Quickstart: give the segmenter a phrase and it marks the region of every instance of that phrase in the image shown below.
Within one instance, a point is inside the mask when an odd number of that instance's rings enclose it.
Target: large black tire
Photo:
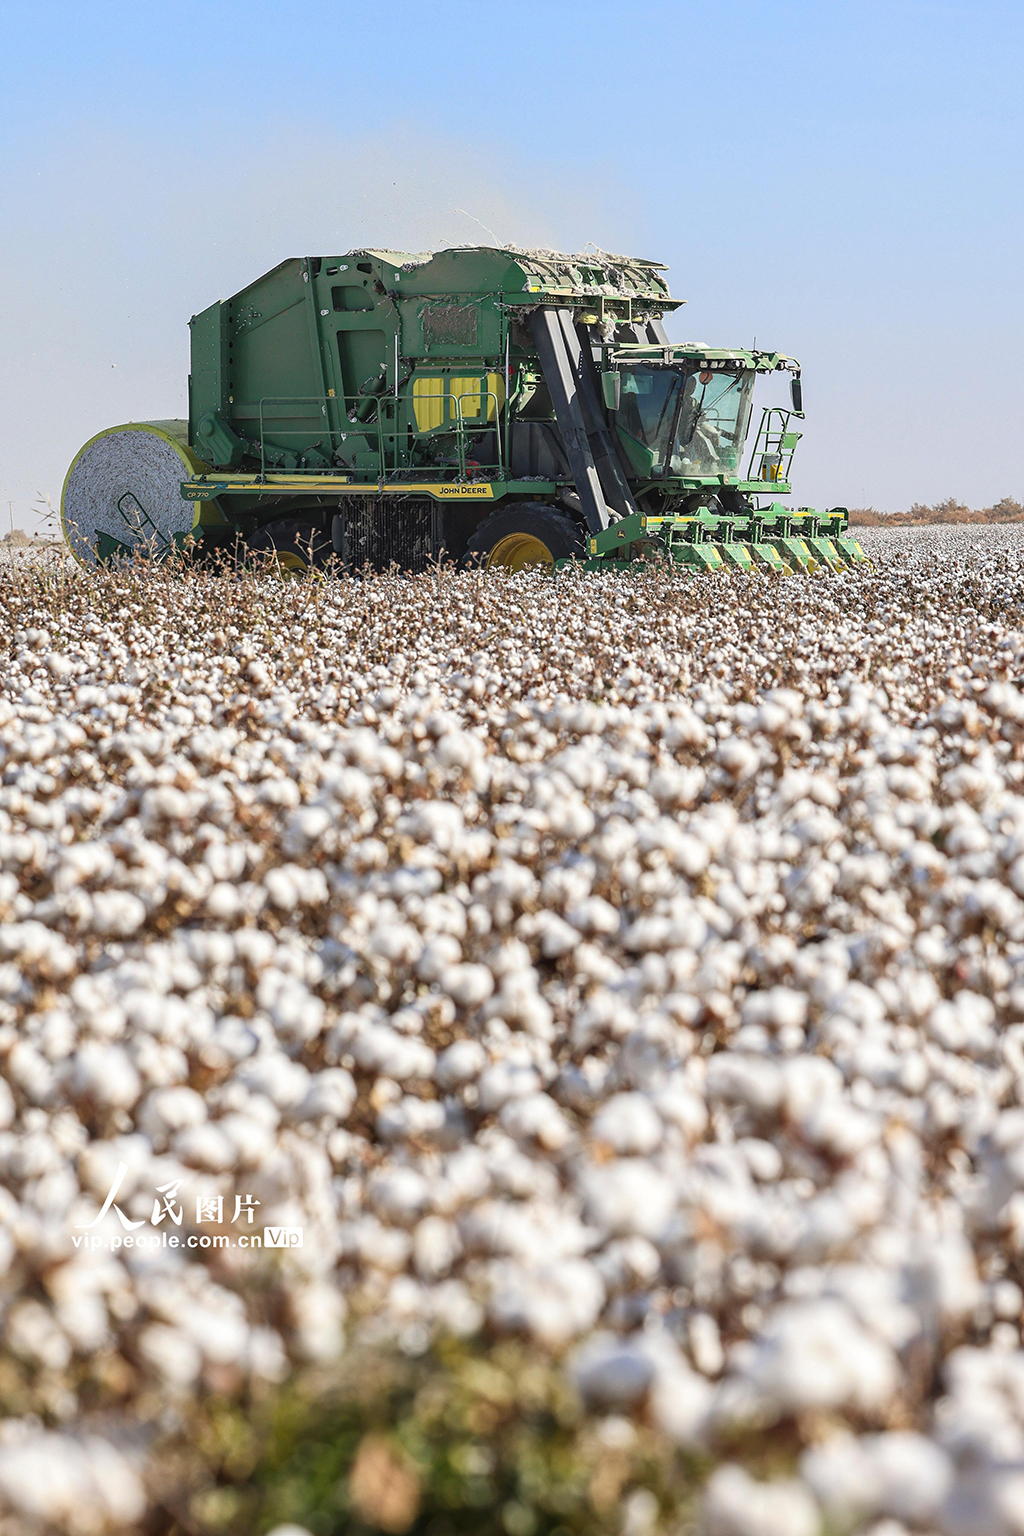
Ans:
[[[578,527],[568,515],[545,503],[521,503],[495,511],[480,524],[469,539],[464,564],[468,567],[504,568],[516,571],[532,567],[552,567],[556,561],[567,558],[584,558],[585,541]]]
[[[276,555],[278,569],[283,576],[300,576],[325,567],[333,555],[331,539],[325,531],[316,524],[297,518],[284,518],[266,525],[249,536],[246,542],[248,550],[260,556]]]

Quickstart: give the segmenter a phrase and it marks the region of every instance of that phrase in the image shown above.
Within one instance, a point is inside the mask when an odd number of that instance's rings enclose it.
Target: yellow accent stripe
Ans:
[[[254,474],[208,472],[211,494],[215,494],[218,486],[271,486],[278,490],[324,489],[329,490],[344,487],[348,493],[377,495],[421,493],[445,500],[453,499],[488,500],[494,497],[493,485],[488,482],[453,483],[449,482],[390,482],[354,483],[349,477],[269,474],[263,482]],[[190,483],[194,485],[200,483],[194,479]]]

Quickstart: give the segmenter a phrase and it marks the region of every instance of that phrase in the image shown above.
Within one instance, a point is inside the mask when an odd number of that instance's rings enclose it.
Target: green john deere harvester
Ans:
[[[438,558],[515,569],[575,559],[600,570],[659,555],[690,571],[840,568],[865,558],[847,531],[846,508],[821,512],[784,505],[802,408],[799,364],[776,352],[670,343],[661,321],[676,307],[658,263],[601,254],[570,256],[506,248],[454,248],[424,255],[362,249],[340,257],[289,259],[233,297],[192,318],[188,420],[131,423],[104,431],[84,446],[69,470],[61,500],[65,537],[79,561],[93,563],[189,548],[195,556],[248,550],[275,557],[281,570],[321,566],[421,569]],[[751,433],[752,397],[757,376],[781,370],[791,373],[791,408],[765,407]]]

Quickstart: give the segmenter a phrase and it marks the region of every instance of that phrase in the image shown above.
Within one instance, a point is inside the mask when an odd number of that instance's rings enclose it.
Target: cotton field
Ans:
[[[702,1467],[705,1536],[1018,1536],[1024,1529],[1024,548],[1016,528],[869,532],[872,569],[810,578],[437,574],[312,583],[7,565],[0,594],[8,653],[0,685],[0,1407],[0,1534],[106,1536],[138,1529],[153,1506],[152,1447],[204,1393],[239,1399],[364,1344],[416,1358],[440,1338],[523,1339],[556,1360],[608,1442],[648,1428]],[[673,1513],[641,1490],[622,1502],[624,1536],[678,1532]],[[755,1476],[742,1448],[785,1429],[792,1454],[778,1476]]]

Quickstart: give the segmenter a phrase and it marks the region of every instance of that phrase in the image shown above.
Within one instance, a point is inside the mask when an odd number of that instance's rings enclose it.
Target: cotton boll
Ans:
[[[462,958],[462,947],[458,939],[451,933],[443,932],[431,939],[424,947],[416,964],[416,973],[419,978],[429,983],[439,981],[442,973],[457,966]]]
[[[511,1098],[502,1108],[499,1119],[503,1129],[520,1141],[535,1141],[547,1151],[561,1151],[572,1138],[572,1130],[564,1115],[552,1098],[542,1092]]]
[[[624,1158],[606,1164],[585,1168],[580,1181],[588,1218],[598,1230],[613,1235],[635,1234],[656,1240],[665,1228],[675,1206],[675,1197],[671,1182],[641,1158]]]
[[[741,1372],[759,1393],[766,1412],[773,1416],[812,1409],[850,1408],[865,1413],[878,1413],[890,1399],[897,1385],[897,1362],[890,1348],[864,1331],[845,1307],[825,1299],[816,1302],[785,1304],[775,1310],[754,1342],[753,1351]]]
[[[428,1196],[428,1185],[424,1177],[413,1168],[399,1166],[378,1171],[369,1181],[368,1194],[370,1205],[382,1219],[404,1225],[410,1225],[417,1221],[427,1202]]]
[[[801,1483],[794,1480],[771,1483],[757,1482],[738,1466],[725,1465],[713,1473],[706,1486],[703,1509],[703,1524],[708,1536],[819,1536],[819,1515],[811,1494]]]
[[[148,1136],[158,1150],[162,1149],[171,1134],[203,1122],[206,1118],[206,1107],[201,1096],[191,1088],[181,1086],[158,1089],[150,1093],[143,1102],[137,1114],[137,1126]]]
[[[458,1007],[466,1009],[474,1008],[487,1001],[494,991],[494,982],[490,970],[484,965],[459,964],[444,966],[436,978],[442,991],[452,998]]]
[[[592,1135],[597,1140],[605,1143],[619,1154],[649,1154],[660,1144],[663,1134],[663,1126],[660,1117],[648,1098],[640,1093],[616,1094],[604,1104],[595,1116],[591,1126]]]
[[[208,1123],[187,1128],[175,1134],[171,1146],[175,1156],[190,1166],[216,1173],[223,1172],[235,1165],[238,1154],[232,1139],[217,1125]]]
[[[935,1522],[952,1486],[955,1471],[947,1455],[927,1437],[906,1431],[856,1438],[839,1436],[805,1453],[801,1461],[801,1473],[828,1514],[845,1524],[853,1519],[882,1515],[904,1520],[916,1527]]]
[[[482,1046],[474,1039],[457,1040],[438,1057],[435,1080],[442,1089],[450,1091],[478,1078],[486,1066],[487,1056]]]
[[[143,1359],[170,1388],[189,1389],[196,1381],[202,1368],[202,1355],[197,1345],[177,1327],[161,1323],[151,1323],[143,1330],[139,1340],[139,1350]]]
[[[344,1340],[343,1327],[346,1315],[346,1306],[338,1290],[329,1282],[313,1282],[290,1288],[288,1295],[288,1317],[293,1333],[293,1350],[299,1359],[312,1362],[323,1363],[336,1359],[342,1350]]]
[[[478,1084],[480,1109],[485,1113],[497,1110],[509,1100],[532,1093],[540,1086],[539,1076],[533,1067],[502,1061],[488,1067],[480,1076]]]
[[[655,1376],[654,1365],[648,1355],[631,1340],[620,1340],[615,1335],[598,1333],[592,1336],[573,1358],[570,1369],[577,1388],[590,1407],[606,1409],[632,1409],[643,1400]]]
[[[350,1073],[342,1068],[327,1068],[314,1075],[306,1094],[292,1112],[296,1119],[317,1120],[325,1116],[343,1123],[352,1111],[357,1097],[356,1084]]]
[[[457,1228],[453,1223],[438,1216],[428,1216],[418,1223],[413,1236],[413,1261],[417,1273],[422,1280],[435,1281],[447,1275],[462,1252],[462,1245]]]
[[[550,1348],[561,1347],[593,1326],[604,1300],[604,1290],[595,1268],[583,1260],[565,1260],[551,1264],[525,1267],[511,1261],[501,1261],[495,1267],[488,1310],[492,1322],[499,1329],[521,1331]]]
[[[75,1054],[71,1080],[72,1091],[108,1108],[130,1108],[137,1100],[141,1091],[140,1078],[127,1053],[120,1047],[87,1040]]]

